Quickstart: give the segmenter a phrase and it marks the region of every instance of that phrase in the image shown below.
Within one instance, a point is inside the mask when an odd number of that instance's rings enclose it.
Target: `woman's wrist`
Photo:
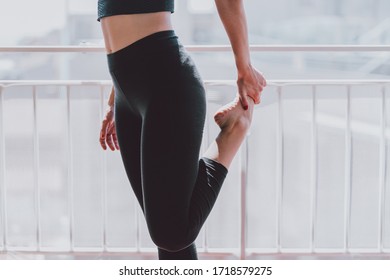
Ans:
[[[110,108],[113,108],[114,104],[114,100],[115,92],[114,87],[112,87],[111,91],[107,104]]]
[[[250,73],[253,69],[252,65],[250,63],[246,63],[248,64],[237,65],[237,69],[238,79],[242,79],[244,77],[248,75],[248,73]]]
[[[106,112],[109,112],[114,110],[114,105],[107,104]]]
[[[236,67],[239,73],[240,72],[247,71],[251,66],[251,60],[249,51],[249,47],[248,49],[244,48],[245,49],[240,48],[242,49],[238,52],[235,52],[235,61]]]

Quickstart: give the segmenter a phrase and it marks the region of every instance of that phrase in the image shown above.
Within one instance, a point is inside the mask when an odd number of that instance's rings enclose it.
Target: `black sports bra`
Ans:
[[[98,21],[104,17],[116,15],[129,14],[150,13],[154,12],[167,11],[174,12],[174,0],[98,0]]]

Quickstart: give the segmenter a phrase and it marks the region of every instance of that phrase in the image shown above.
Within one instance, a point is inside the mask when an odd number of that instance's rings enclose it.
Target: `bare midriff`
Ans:
[[[101,25],[103,33],[106,50],[108,54],[115,52],[147,36],[160,31],[172,30],[171,17],[171,12],[155,12],[157,13],[134,14],[118,15],[101,18]]]

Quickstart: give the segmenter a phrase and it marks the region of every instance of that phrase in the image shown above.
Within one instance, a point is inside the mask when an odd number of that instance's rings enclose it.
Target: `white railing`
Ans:
[[[390,45],[250,45],[250,52],[325,52],[390,52]],[[101,53],[105,51],[104,47],[100,46],[11,46],[9,47],[0,47],[0,53],[10,52],[11,53],[26,52],[30,53],[37,52],[64,53],[68,52],[85,53],[92,53],[96,52]],[[185,49],[191,52],[229,52],[232,50],[230,46],[226,45],[186,45]]]
[[[298,255],[307,254],[311,255],[331,253],[336,256],[345,256],[351,253],[368,253],[381,257],[390,255],[390,227],[387,221],[390,217],[387,209],[390,209],[390,192],[387,181],[387,140],[388,136],[386,96],[390,86],[390,80],[274,80],[269,82],[268,91],[276,93],[276,99],[267,102],[267,92],[263,93],[265,104],[275,103],[276,115],[276,141],[275,180],[276,192],[275,199],[277,206],[274,211],[277,222],[275,226],[276,234],[274,247],[248,246],[248,236],[253,239],[248,229],[251,223],[248,219],[248,192],[251,188],[248,170],[251,158],[249,151],[253,148],[248,137],[243,146],[237,162],[238,166],[240,187],[239,244],[231,249],[217,249],[211,245],[209,249],[210,240],[208,225],[201,235],[201,252],[212,254],[234,254],[241,259],[261,257],[263,255],[281,257],[289,253]],[[0,81],[0,159],[1,235],[0,248],[4,252],[21,251],[46,252],[85,252],[89,251],[110,253],[127,252],[147,254],[151,247],[142,245],[142,221],[139,210],[136,215],[136,230],[134,246],[110,247],[107,240],[107,196],[108,192],[107,179],[107,156],[104,152],[101,157],[102,174],[100,174],[102,182],[100,191],[101,195],[102,222],[101,231],[102,246],[83,248],[75,244],[75,234],[74,189],[73,158],[71,108],[72,89],[85,86],[97,87],[100,101],[100,116],[103,116],[105,100],[104,96],[111,81],[25,81]],[[39,171],[39,140],[37,110],[37,88],[50,86],[61,87],[66,89],[66,122],[67,176],[66,183],[68,190],[67,202],[68,206],[69,230],[68,235],[70,245],[66,248],[45,248],[42,244],[41,194]],[[6,174],[6,145],[4,127],[5,91],[17,87],[29,87],[32,93],[33,129],[33,173],[35,224],[35,247],[9,245],[7,221],[8,215]],[[352,126],[351,103],[353,95],[353,88],[362,86],[375,86],[379,91],[380,115],[378,135],[379,139],[378,202],[378,213],[377,246],[362,248],[351,247],[353,200],[353,185],[352,178],[353,160],[352,133],[358,129]],[[318,127],[322,124],[340,121],[335,115],[330,119],[318,114],[318,90],[331,86],[344,87],[346,92],[345,139],[344,170],[345,170],[343,208],[343,247],[336,245],[332,248],[319,248],[316,243],[319,230],[317,225],[320,219],[318,211],[319,193],[319,144]],[[284,97],[288,97],[288,90],[295,87],[310,88],[311,100],[311,111],[305,120],[311,124],[310,133],[310,161],[312,168],[310,175],[310,199],[308,203],[309,215],[310,241],[307,247],[293,248],[284,245],[285,234],[283,230],[286,226],[285,209],[289,191],[286,187],[289,182],[285,181],[285,153],[290,151],[285,146],[285,119],[283,113],[286,108]],[[390,51],[390,46],[251,46],[252,51],[290,52],[295,51],[350,51],[365,52]],[[0,47],[0,52],[104,52],[103,47]],[[186,46],[189,51],[231,51],[229,46]],[[235,81],[205,81],[208,90],[220,86],[235,87]],[[205,138],[210,137],[212,129],[208,121]],[[255,110],[262,111],[262,105]],[[254,132],[261,129],[254,127]],[[363,130],[371,130],[365,126]]]
[[[316,124],[316,90],[322,86],[339,85],[345,86],[348,93],[347,120],[345,166],[346,174],[350,174],[352,150],[351,139],[351,120],[350,109],[351,87],[361,85],[379,85],[381,89],[381,95],[382,101],[380,147],[381,151],[380,168],[380,210],[379,214],[380,220],[378,232],[380,233],[378,248],[372,248],[371,252],[384,253],[390,250],[384,246],[385,225],[386,197],[387,190],[386,185],[387,148],[386,141],[386,104],[385,99],[386,87],[390,85],[390,81],[383,80],[369,81],[343,81],[339,80],[333,81],[296,81],[270,81],[269,86],[275,88],[277,93],[278,113],[277,144],[277,161],[278,213],[278,238],[277,250],[266,250],[261,253],[281,253],[294,252],[294,250],[285,250],[282,245],[283,209],[284,188],[283,183],[283,135],[282,96],[285,88],[304,85],[312,88],[313,101],[312,124]],[[70,103],[71,99],[70,88],[80,86],[96,86],[100,88],[100,99],[102,111],[104,104],[104,92],[110,81],[1,81],[0,86],[0,142],[1,157],[0,162],[0,175],[2,203],[1,211],[3,224],[3,251],[15,249],[7,247],[7,205],[5,175],[6,177],[4,155],[6,155],[3,122],[4,103],[3,99],[4,89],[15,87],[30,87],[32,91],[33,105],[33,115],[34,133],[33,137],[34,173],[35,206],[36,218],[36,242],[37,246],[34,250],[38,252],[44,252],[41,246],[40,190],[39,181],[39,140],[37,128],[37,97],[36,93],[37,87],[46,86],[59,86],[66,87],[67,129],[68,165],[71,165],[73,152],[70,116]],[[241,222],[239,255],[241,259],[256,255],[256,250],[247,249],[247,212],[247,192],[248,176],[247,172],[249,156],[248,151],[248,140],[242,148],[241,167],[241,212],[240,216]],[[312,179],[311,220],[311,241],[310,248],[296,251],[303,253],[315,253],[316,212],[318,198],[317,185],[317,168],[316,164],[318,152],[316,126],[312,126],[312,163],[315,168],[311,175]],[[351,217],[351,176],[346,176],[345,180],[344,223],[345,228],[344,245],[344,253],[348,253]],[[73,245],[73,224],[72,219],[75,215],[73,211],[73,190],[70,183],[68,200],[70,224],[69,231],[70,247],[68,252],[81,251]],[[102,251],[135,251],[128,248],[122,248],[118,250],[107,248],[106,231],[107,218],[104,214]],[[206,81],[207,87],[222,85],[234,85],[234,81]],[[107,206],[106,198],[107,186],[105,182],[102,192],[102,208],[104,213]],[[142,252],[139,234],[139,219],[137,225],[137,236],[135,252]],[[68,168],[68,182],[73,182],[72,168]],[[106,182],[106,176],[103,172],[102,179]],[[203,251],[207,252],[208,248],[204,246]],[[103,166],[106,158],[102,156]],[[20,251],[24,248],[15,248]],[[219,251],[212,250],[215,254]],[[91,250],[99,250],[98,247]]]

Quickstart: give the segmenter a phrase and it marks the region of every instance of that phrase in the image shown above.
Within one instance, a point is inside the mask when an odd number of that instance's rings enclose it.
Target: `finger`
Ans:
[[[116,150],[115,149],[112,139],[112,135],[110,134],[108,135],[106,140],[107,144],[112,151]]]
[[[261,72],[259,72],[260,77],[259,75],[258,79],[260,82],[260,83],[263,87],[267,86],[267,84],[264,74]]]
[[[117,136],[116,133],[112,135],[113,141],[116,148],[117,150],[121,149],[119,147]]]
[[[242,106],[244,110],[247,110],[249,107],[248,101],[247,99],[247,95],[245,94],[240,94],[240,101]]]
[[[251,92],[251,94],[248,94],[248,98],[249,96],[253,101],[255,104],[259,104],[260,100],[260,94],[261,90],[258,90]],[[260,86],[259,89],[261,89]]]
[[[260,85],[257,93],[257,103],[255,104],[260,104],[261,100],[259,99],[261,99],[261,95],[264,89],[264,86],[262,85]]]
[[[107,149],[106,142],[105,143],[105,138],[100,138],[99,141],[101,146],[105,151]]]
[[[107,127],[107,122],[108,121],[104,120],[102,126],[100,134],[100,136],[99,140],[101,145],[104,150],[106,150],[107,146],[106,145]]]
[[[110,135],[110,143],[113,145],[109,147],[113,150],[117,149],[118,145],[118,143],[116,133],[115,124],[114,122],[110,122],[107,128],[107,134]]]
[[[255,94],[255,96],[249,95],[248,94],[248,98],[250,98],[255,104],[257,102],[258,98],[257,99]]]
[[[101,139],[105,137],[107,130],[107,122],[105,119],[102,123],[102,129],[101,127],[100,137]]]

